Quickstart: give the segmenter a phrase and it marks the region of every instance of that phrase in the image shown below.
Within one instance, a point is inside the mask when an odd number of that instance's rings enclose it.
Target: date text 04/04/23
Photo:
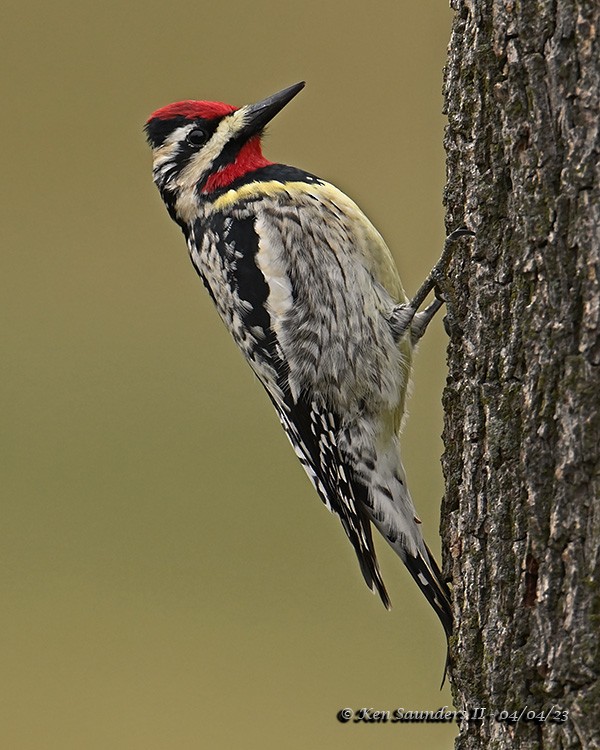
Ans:
[[[568,711],[564,711],[553,705],[550,709],[536,711],[525,706],[521,710],[488,712],[485,707],[475,707],[468,711],[454,711],[445,706],[434,711],[428,710],[406,710],[402,707],[391,710],[376,710],[372,708],[363,707],[355,710],[348,708],[341,709],[336,716],[340,723],[422,723],[479,722],[490,718],[498,722],[513,724],[521,722],[550,723],[565,723],[568,718]]]

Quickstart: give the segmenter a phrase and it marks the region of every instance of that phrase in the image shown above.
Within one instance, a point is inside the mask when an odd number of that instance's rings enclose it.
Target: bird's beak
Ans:
[[[260,132],[284,106],[290,102],[305,86],[305,82],[300,82],[276,93],[260,102],[243,107],[244,121],[242,132],[243,136],[250,137]]]

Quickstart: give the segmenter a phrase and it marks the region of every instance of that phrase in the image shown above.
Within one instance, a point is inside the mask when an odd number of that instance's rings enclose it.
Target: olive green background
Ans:
[[[342,706],[434,710],[450,701],[449,689],[439,690],[445,655],[442,627],[398,560],[380,543],[380,558],[395,607],[390,615],[366,588],[341,526],[322,506],[286,441],[266,397],[227,335],[188,260],[183,236],[169,218],[153,184],[142,127],[150,111],[181,98],[216,99],[243,105],[305,78],[308,87],[273,121],[264,148],[271,159],[295,164],[329,179],[355,198],[389,241],[409,293],[415,290],[437,258],[443,239],[442,69],[452,16],[445,0],[362,2],[78,2],[35,3],[8,1],[3,4],[2,270],[2,428],[0,746],[14,750],[186,750],[190,748],[450,748],[453,725],[341,725],[335,715]],[[439,464],[445,337],[437,319],[419,351],[404,447],[406,468],[427,540],[439,555],[438,523],[442,483]]]

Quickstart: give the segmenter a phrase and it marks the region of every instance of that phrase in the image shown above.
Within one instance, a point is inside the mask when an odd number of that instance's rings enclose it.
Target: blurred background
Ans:
[[[184,239],[167,214],[154,186],[142,127],[150,111],[181,98],[215,99],[242,105],[303,79],[308,87],[272,122],[265,149],[270,159],[295,164],[329,179],[357,200],[393,248],[408,293],[414,292],[439,255],[443,240],[442,70],[452,17],[445,0],[361,2],[137,2],[7,2],[2,30],[4,137],[2,223],[2,470],[0,746],[14,750],[163,750],[195,748],[389,748],[450,748],[455,731],[453,725],[341,725],[335,715],[342,707],[431,711],[450,702],[449,689],[439,690],[446,653],[442,627],[400,563],[382,542],[378,551],[395,609],[388,614],[362,583],[356,559],[338,521],[325,511],[286,441],[266,396],[228,336],[188,260]],[[404,444],[405,467],[428,543],[439,557],[441,391],[445,372],[445,342],[440,315],[420,348]]]

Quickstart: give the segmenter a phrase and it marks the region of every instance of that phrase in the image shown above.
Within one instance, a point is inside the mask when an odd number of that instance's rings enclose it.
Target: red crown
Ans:
[[[154,119],[166,120],[178,117],[184,117],[190,119],[202,118],[203,119],[210,119],[223,116],[233,112],[238,108],[221,102],[186,100],[168,105],[157,110],[148,118],[148,122]]]

